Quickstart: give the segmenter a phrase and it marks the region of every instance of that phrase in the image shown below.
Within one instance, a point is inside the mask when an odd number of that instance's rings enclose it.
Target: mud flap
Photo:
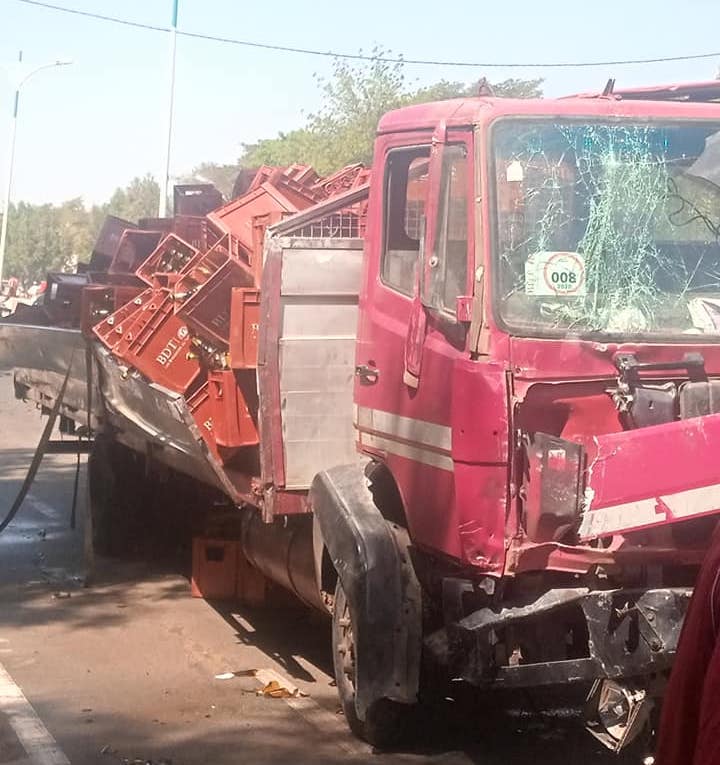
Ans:
[[[316,475],[311,487],[310,499],[323,543],[328,551],[349,602],[353,623],[356,627],[357,672],[355,698],[357,715],[363,720],[370,705],[383,698],[409,704],[417,702],[420,666],[422,621],[420,586],[416,578],[408,552],[409,539],[405,530],[386,521],[374,503],[361,465],[335,467]]]

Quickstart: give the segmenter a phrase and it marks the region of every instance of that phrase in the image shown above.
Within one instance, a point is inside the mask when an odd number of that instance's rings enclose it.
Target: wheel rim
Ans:
[[[342,609],[337,620],[338,628],[338,632],[337,651],[340,657],[341,668],[344,677],[354,692],[355,686],[355,676],[356,666],[354,636],[349,606],[346,599],[343,597]]]

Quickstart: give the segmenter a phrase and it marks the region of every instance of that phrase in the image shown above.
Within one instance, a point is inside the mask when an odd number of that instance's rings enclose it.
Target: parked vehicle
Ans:
[[[370,175],[358,166],[321,180],[307,167],[261,169],[245,195],[203,215],[141,223],[141,229],[115,223],[115,243],[102,261],[103,240],[83,275],[50,275],[44,310],[56,327],[6,325],[0,329],[0,355],[15,362],[18,392],[48,401],[70,367],[64,414],[97,432],[90,481],[130,487],[168,467],[229,497],[242,517],[241,548],[250,565],[332,616],[336,681],[345,715],[354,732],[377,745],[393,739],[403,715],[424,696],[426,677],[457,679],[486,690],[587,685],[589,729],[613,750],[629,744],[648,722],[673,656],[692,585],[720,507],[720,479],[714,453],[720,438],[720,114],[717,83],[542,100],[472,98],[406,107],[382,117]],[[96,534],[106,544],[122,520],[109,515],[118,503],[97,503]],[[94,361],[88,375],[78,327]]]

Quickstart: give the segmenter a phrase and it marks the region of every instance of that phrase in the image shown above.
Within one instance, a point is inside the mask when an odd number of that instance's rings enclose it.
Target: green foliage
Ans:
[[[372,141],[379,121],[383,114],[408,102],[403,65],[399,63],[390,63],[375,59],[354,64],[344,59],[334,59],[331,77],[324,79],[317,76],[316,80],[323,96],[321,109],[316,113],[309,115],[307,130],[315,139],[315,147],[318,153],[313,164],[319,173],[326,173],[351,163],[360,162],[368,164],[372,158]],[[382,55],[383,51],[377,48],[372,51],[373,55]]]
[[[108,203],[87,209],[80,198],[69,200],[59,205],[44,204],[36,205],[23,202],[11,206],[9,216],[7,250],[3,277],[15,276],[25,285],[44,279],[48,271],[72,270],[79,262],[88,259],[100,227],[106,215],[111,214],[134,221],[141,217],[151,217],[157,214],[159,191],[158,183],[150,176],[134,179],[127,187],[116,189]]]
[[[271,165],[286,166],[299,161],[309,161],[302,159],[298,161],[298,157],[306,157],[317,158],[319,145],[316,137],[307,129],[303,128],[280,134],[275,138],[269,139],[262,139],[255,143],[243,145],[243,153],[238,163],[239,167],[248,168],[255,168],[264,164]]]
[[[88,215],[80,199],[72,199],[58,206],[48,204],[34,205],[22,202],[11,206],[8,230],[7,255],[4,275],[18,277],[22,283],[27,284],[43,279],[47,271],[64,270],[74,266],[78,258],[88,253],[92,242],[92,234],[88,225]]]
[[[442,80],[428,86],[412,87],[407,84],[403,63],[389,63],[374,59],[353,63],[343,59],[334,59],[330,78],[315,77],[323,97],[319,112],[309,114],[304,127],[244,146],[238,165],[242,167],[256,167],[262,164],[285,166],[297,162],[311,164],[318,172],[325,174],[355,162],[371,163],[374,137],[379,120],[384,113],[401,106],[476,95],[479,84]],[[505,97],[529,98],[542,96],[542,79],[523,80],[512,78],[490,85],[495,95]],[[371,54],[382,57],[388,52],[376,47]]]
[[[540,78],[525,80],[514,78],[510,78],[491,85],[494,95],[499,97],[514,98],[541,98],[543,95],[542,85],[544,80]]]
[[[110,214],[127,220],[134,221],[144,217],[155,217],[158,211],[160,191],[158,182],[148,174],[141,178],[135,177],[127,187],[116,189],[108,203],[101,208],[105,215]]]

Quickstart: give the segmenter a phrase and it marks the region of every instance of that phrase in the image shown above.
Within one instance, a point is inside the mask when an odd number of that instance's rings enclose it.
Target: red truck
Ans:
[[[85,284],[84,336],[77,328],[0,325],[0,358],[14,364],[17,394],[50,405],[70,367],[62,413],[97,432],[90,479],[119,487],[169,468],[230,498],[242,518],[241,547],[249,564],[332,616],[336,680],[346,719],[355,733],[378,745],[393,739],[405,713],[423,697],[426,674],[487,689],[587,686],[589,729],[615,751],[625,746],[648,724],[673,656],[695,576],[720,510],[720,468],[712,454],[720,440],[720,114],[718,83],[537,100],[482,97],[411,106],[387,114],[379,124],[370,179],[357,168],[328,185],[301,169],[261,172],[244,196],[208,214],[194,241],[169,231],[138,272],[146,281],[129,298],[111,278],[100,286]],[[113,503],[98,503],[95,532],[107,531]]]

